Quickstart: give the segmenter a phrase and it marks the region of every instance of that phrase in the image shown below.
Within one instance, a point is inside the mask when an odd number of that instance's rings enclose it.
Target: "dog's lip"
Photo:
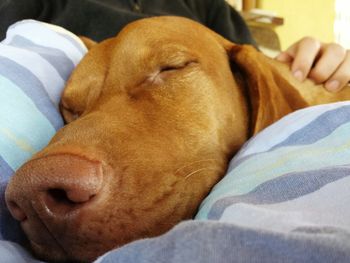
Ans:
[[[26,235],[28,240],[32,247],[36,252],[38,248],[39,248],[47,250],[49,249],[55,252],[55,254],[67,255],[66,251],[65,250],[60,243],[55,237],[47,228],[41,220],[40,219],[35,222],[31,220],[26,220],[22,222],[21,221],[21,226]],[[35,225],[43,225],[41,226],[39,231],[38,227],[33,227],[33,223]]]
[[[64,233],[58,229],[54,228],[60,224],[55,224],[56,217],[55,217],[50,213],[44,213],[41,211],[49,209],[44,205],[42,197],[39,198],[30,202],[31,209],[32,213],[24,220],[20,223],[21,227],[25,234],[31,246],[35,253],[40,257],[41,255],[41,251],[50,251],[50,254],[59,255],[60,258],[69,258],[69,254],[68,251],[64,245]],[[44,223],[47,219],[51,224]]]

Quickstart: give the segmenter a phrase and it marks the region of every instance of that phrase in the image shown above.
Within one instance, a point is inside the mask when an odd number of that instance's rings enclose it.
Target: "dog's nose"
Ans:
[[[6,202],[11,213],[18,221],[23,221],[34,212],[36,214],[58,218],[65,218],[77,210],[88,205],[100,192],[103,182],[103,175],[101,162],[96,161],[92,161],[80,156],[67,154],[60,154],[33,160],[27,163],[18,170],[8,186],[6,192]]]

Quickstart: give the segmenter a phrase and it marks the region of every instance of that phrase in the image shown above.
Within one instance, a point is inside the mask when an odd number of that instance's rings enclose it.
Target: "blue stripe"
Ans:
[[[326,112],[316,118],[306,126],[302,127],[290,135],[283,141],[275,145],[267,151],[249,154],[241,158],[233,158],[229,165],[228,172],[232,171],[233,169],[249,159],[257,155],[264,153],[272,152],[272,151],[285,146],[290,146],[305,145],[312,144],[328,136],[335,130],[345,123],[350,122],[350,105],[346,105]],[[249,142],[248,142],[242,147],[249,147]]]
[[[340,233],[344,231],[344,229],[342,229],[332,226],[301,226],[292,230],[291,232],[297,233],[314,234],[325,234],[330,235],[339,233],[339,231],[341,231]]]
[[[0,93],[3,99],[1,100],[0,107],[0,153],[3,158],[14,171],[20,166],[37,151],[41,150],[49,141],[56,132],[54,128],[44,115],[40,112],[31,100],[24,94],[22,90],[6,79],[0,76]]]
[[[271,150],[285,146],[302,145],[311,144],[326,137],[330,134],[336,129],[340,126],[350,121],[350,106],[346,105],[326,112],[319,116],[313,121],[304,127],[291,134],[287,139],[271,148]]]
[[[51,101],[49,96],[46,91],[44,87],[38,78],[32,74],[29,70],[13,61],[5,57],[0,56],[0,76],[4,76],[22,90],[33,102],[37,107],[41,113],[45,115],[46,117],[57,130],[63,126],[63,120],[60,114]]]
[[[66,81],[75,67],[74,64],[70,58],[68,58],[64,52],[56,48],[48,47],[39,45],[21,36],[15,35],[9,44],[15,47],[24,48],[27,50],[35,52],[51,64],[56,70],[61,77],[63,79]]]
[[[225,197],[215,202],[208,214],[208,219],[216,220],[220,218],[227,207],[240,203],[245,203],[257,205],[272,204],[284,202],[295,199],[308,194],[314,192],[328,184],[346,177],[350,175],[350,166],[337,166],[339,167],[322,168],[324,169],[301,172],[289,173],[265,182],[261,184],[247,194],[242,195]]]
[[[19,222],[14,219],[10,214],[10,213],[6,207],[4,195],[5,189],[5,185],[0,185],[0,240],[9,240],[14,242],[23,243],[25,240],[25,236],[22,230],[21,230]]]
[[[11,176],[13,175],[14,171],[7,163],[2,157],[0,153],[0,184],[1,184],[8,181]]]

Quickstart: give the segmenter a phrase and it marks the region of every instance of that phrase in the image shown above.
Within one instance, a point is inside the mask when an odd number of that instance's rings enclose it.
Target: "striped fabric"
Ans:
[[[231,162],[227,174],[214,188],[210,194],[204,201],[196,218],[201,219],[208,219],[232,223],[239,226],[286,233],[297,231],[307,232],[318,231],[328,231],[336,229],[350,233],[350,102],[343,102],[333,104],[311,107],[289,115],[260,133],[246,144],[236,157]]]
[[[24,20],[13,25],[8,29],[6,37],[0,44],[0,150],[0,239],[9,239],[16,240],[15,224],[8,216],[8,212],[5,208],[4,199],[4,191],[7,183],[12,174],[30,157],[45,146],[58,129],[63,126],[63,121],[58,109],[61,92],[71,72],[86,52],[86,48],[77,36],[59,27],[32,20]]]

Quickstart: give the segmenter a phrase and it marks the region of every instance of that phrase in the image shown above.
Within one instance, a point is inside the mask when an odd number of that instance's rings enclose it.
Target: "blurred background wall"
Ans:
[[[278,0],[256,0],[256,7],[261,9],[274,11],[279,16],[284,18],[284,25],[274,28],[280,39],[282,49],[286,48],[296,41],[305,36],[312,36],[317,38],[324,42],[330,42],[335,41],[334,27],[335,15],[335,0]]]
[[[226,0],[237,9],[243,12],[244,16],[249,18],[251,16],[246,16],[247,13],[256,13],[260,14],[265,12],[282,20],[281,24],[277,25],[273,23],[262,25],[271,29],[277,33],[280,43],[281,49],[285,49],[296,41],[305,36],[310,36],[315,37],[324,42],[335,42],[339,43],[350,50],[350,0]]]

